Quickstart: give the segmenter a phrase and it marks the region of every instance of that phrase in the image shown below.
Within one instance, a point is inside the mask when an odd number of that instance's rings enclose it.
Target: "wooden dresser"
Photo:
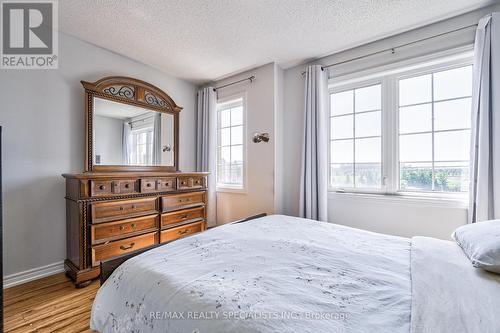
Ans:
[[[99,265],[101,261],[159,243],[165,243],[206,229],[206,195],[207,173],[157,172],[87,172],[79,174],[64,174],[66,181],[67,249],[67,258],[65,262],[65,270],[78,287],[84,286],[100,275]]]

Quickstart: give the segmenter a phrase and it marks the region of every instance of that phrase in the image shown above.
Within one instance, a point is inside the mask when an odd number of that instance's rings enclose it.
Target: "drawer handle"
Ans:
[[[188,229],[186,229],[182,231],[178,231],[179,236],[180,235],[183,235],[187,233],[188,233]]]
[[[99,190],[104,190],[107,188],[103,185],[100,185],[99,188]]]
[[[151,183],[146,183],[146,187],[151,187]]]
[[[123,208],[125,207],[121,206],[119,207],[120,211],[123,211],[125,209]]]
[[[130,184],[126,183],[128,184],[126,184],[123,186],[127,189],[130,188]]]
[[[135,243],[132,243],[128,246],[121,245],[120,248],[122,250],[126,250],[130,249],[134,247]]]
[[[121,231],[125,230],[127,228],[124,226],[120,226],[119,229]],[[133,222],[130,226],[132,229],[136,227],[136,226]]]
[[[167,181],[165,184],[166,187],[169,187],[170,185]]]
[[[181,203],[184,202],[188,202],[191,201],[191,198],[188,198],[184,199],[179,199],[180,204]]]
[[[181,215],[177,217],[180,219],[186,219],[190,216],[186,214],[185,215]]]

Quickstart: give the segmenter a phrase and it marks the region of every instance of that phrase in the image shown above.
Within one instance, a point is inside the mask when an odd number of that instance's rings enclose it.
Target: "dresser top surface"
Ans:
[[[120,178],[124,179],[127,178],[140,178],[142,177],[146,178],[153,177],[166,177],[199,176],[206,176],[210,174],[209,172],[165,172],[149,171],[147,172],[95,172],[73,173],[68,173],[62,174],[63,177],[69,179],[73,178],[76,179],[95,179]]]

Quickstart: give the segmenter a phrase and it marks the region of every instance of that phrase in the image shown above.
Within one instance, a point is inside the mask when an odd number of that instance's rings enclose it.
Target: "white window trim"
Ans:
[[[329,94],[375,84],[382,83],[382,124],[381,128],[382,134],[382,183],[380,189],[347,188],[336,188],[330,186],[330,175],[331,169],[329,164],[328,191],[330,192],[329,197],[336,194],[343,195],[356,195],[366,198],[385,198],[385,200],[399,200],[403,199],[407,202],[436,203],[440,206],[464,208],[468,200],[468,194],[444,192],[404,191],[399,191],[399,140],[398,136],[399,116],[398,107],[399,103],[398,84],[399,79],[426,74],[438,70],[446,70],[473,64],[473,44],[458,48],[399,62],[329,79]],[[330,161],[330,135],[328,131],[328,164]]]
[[[216,192],[226,193],[245,194],[247,193],[247,147],[246,141],[247,135],[247,96],[246,92],[240,92],[221,98],[217,98],[217,115],[218,117],[219,107],[218,109],[219,104],[224,104],[237,99],[242,99],[243,113],[243,140],[242,144],[243,154],[243,164],[242,185],[220,184],[216,181],[216,188]],[[216,169],[216,180],[218,179],[218,163],[217,164]],[[215,148],[217,153],[218,145],[218,140]],[[216,130],[218,130],[218,122],[217,126]],[[216,158],[217,162],[219,161],[216,156]]]

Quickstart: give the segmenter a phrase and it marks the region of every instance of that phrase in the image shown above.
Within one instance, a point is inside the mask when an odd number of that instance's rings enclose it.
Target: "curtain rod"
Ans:
[[[255,75],[254,77],[253,75],[249,77],[244,79],[233,82],[223,85],[219,87],[214,88],[213,90],[216,91],[219,89],[223,88],[236,84],[249,80],[251,83],[255,79]]]
[[[404,47],[422,42],[428,40],[443,36],[452,33],[478,26],[478,24],[474,24],[472,25],[466,26],[438,34],[420,39],[410,42],[402,44],[389,48],[374,52],[360,56],[347,60],[342,61],[326,65],[321,67],[323,71],[324,69],[338,65],[347,63],[365,58],[391,51],[390,52],[393,54],[395,53],[395,50]],[[304,75],[305,71],[300,74]]]

